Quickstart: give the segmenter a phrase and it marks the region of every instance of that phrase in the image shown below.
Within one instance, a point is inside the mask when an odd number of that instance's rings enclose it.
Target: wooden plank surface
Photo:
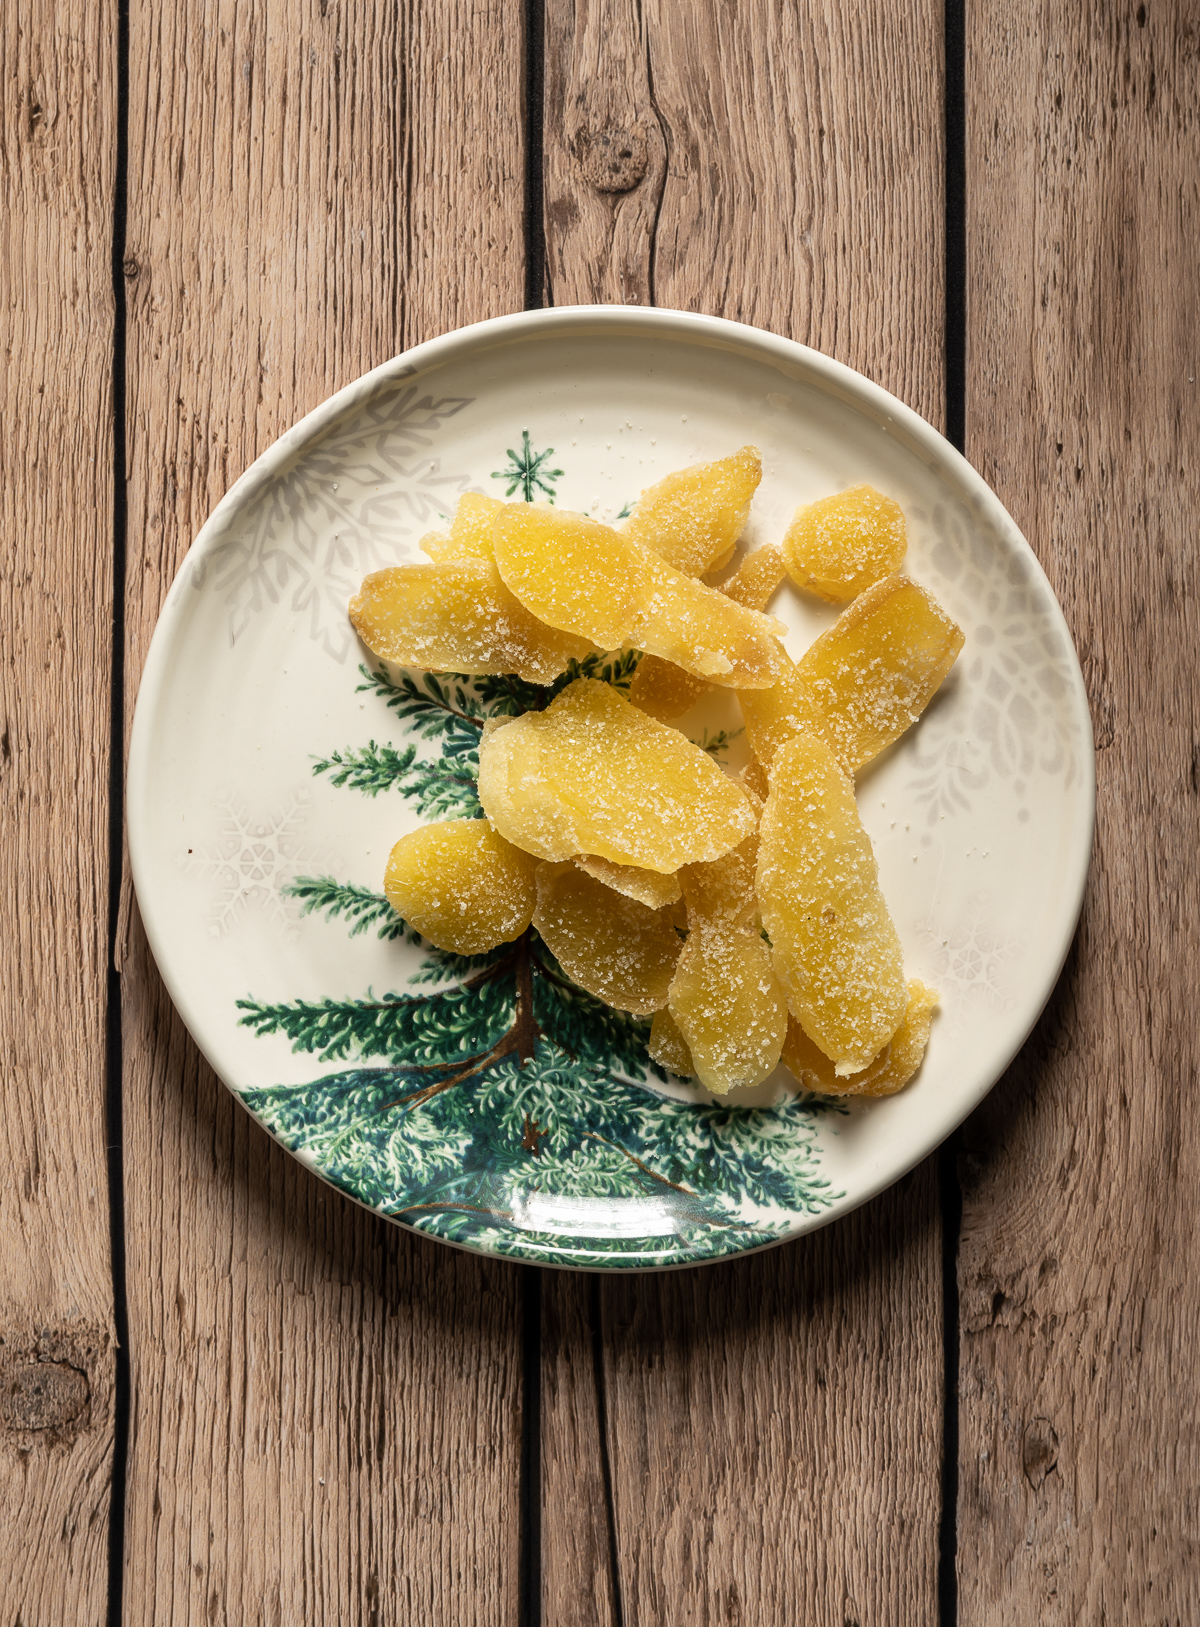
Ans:
[[[105,1087],[111,612],[113,298],[111,264],[116,142],[115,7],[102,3],[73,15],[39,0],[21,0],[0,12],[0,547],[0,894],[5,929],[0,947],[0,1407],[0,1606],[4,1620],[57,1627],[102,1620],[107,1589],[109,1488],[113,1453],[115,1353],[106,1158]]]
[[[162,990],[133,906],[123,958],[129,1290],[133,1387],[124,1614],[130,1622],[344,1622],[501,1623],[515,1618],[521,1385],[517,1274],[403,1233],[332,1194],[258,1130],[203,1065]],[[286,427],[337,388],[406,346],[445,328],[521,306],[524,276],[520,13],[516,5],[252,5],[225,0],[201,8],[177,3],[132,6],[128,241],[129,475],[128,707],[162,598],[196,530],[233,478]]]
[[[964,1134],[959,1565],[962,1623],[1193,1622],[1200,1620],[1200,1302],[1196,1213],[1200,1190],[1200,1131],[1193,1105],[1200,1057],[1195,1011],[1200,865],[1200,725],[1195,517],[1200,494],[1196,449],[1200,356],[1196,330],[1200,72],[1195,8],[1179,0],[1152,0],[1143,6],[979,7],[968,10],[969,455],[1016,515],[1041,557],[1074,631],[1088,684],[1098,749],[1098,831],[1083,924],[1063,980],[1020,1062],[969,1124]]]
[[[548,1274],[544,1289],[542,1527],[544,1620],[555,1623],[877,1622],[934,1620],[941,1465],[941,1248],[934,1166],[929,1161],[891,1192],[837,1226],[765,1256],[689,1273],[589,1285],[578,1278]],[[762,0],[738,7],[549,2],[546,12],[546,257],[551,301],[645,300],[747,320],[818,346],[874,376],[935,422],[944,419],[940,5],[777,8]]]

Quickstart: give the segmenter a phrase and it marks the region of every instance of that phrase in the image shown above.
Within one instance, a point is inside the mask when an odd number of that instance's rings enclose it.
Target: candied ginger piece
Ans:
[[[536,903],[535,860],[497,835],[485,820],[455,820],[421,826],[400,839],[391,850],[383,888],[394,909],[425,938],[439,949],[463,955],[477,955],[520,936],[530,924]]]
[[[571,684],[542,712],[523,714],[480,740],[479,796],[485,813],[502,835],[530,853],[547,860],[567,860],[583,853],[670,876],[684,863],[715,859],[754,832],[757,817],[747,796],[706,753],[678,731],[647,717],[608,685],[596,680],[580,679]]]
[[[495,560],[505,584],[535,617],[553,627],[613,650],[626,642],[728,687],[765,687],[774,682],[779,666],[777,638],[781,625],[672,568],[636,540],[585,517],[548,508],[513,503],[505,506],[495,522]]]
[[[468,492],[459,498],[449,533],[434,533],[422,539],[421,546],[425,553],[435,561],[472,559],[492,560],[492,533],[497,512],[505,506],[501,500],[480,493]]]
[[[695,1072],[690,1051],[668,1007],[654,1013],[648,1045],[649,1056],[679,1078],[691,1078]]]
[[[751,759],[735,777],[737,781],[754,801],[761,815],[761,809],[769,793],[769,779],[766,771],[758,759]]]
[[[680,572],[697,577],[725,562],[730,555],[747,522],[751,501],[762,476],[761,457],[756,447],[746,445],[730,457],[676,471],[642,492],[623,532],[647,547]]]
[[[732,576],[720,586],[720,591],[735,602],[763,613],[787,574],[783,554],[774,544],[766,544],[748,553]]]
[[[646,654],[638,665],[630,689],[630,699],[643,710],[663,721],[681,716],[700,700],[712,687],[710,682],[657,655]],[[763,611],[786,574],[782,556],[772,544],[751,552],[731,578],[717,590],[736,603],[755,611]]]
[[[710,681],[685,670],[668,660],[652,654],[644,654],[636,669],[629,688],[630,700],[649,715],[663,721],[680,717],[694,706],[711,688]]]
[[[541,624],[505,587],[494,564],[487,560],[456,560],[391,567],[367,576],[349,606],[350,620],[372,653],[401,665],[472,674],[513,674],[533,683],[549,683],[575,659],[581,660],[595,651],[590,641]]]
[[[537,871],[537,903],[532,922],[566,974],[588,992],[617,1009],[645,1016],[665,1006],[682,945],[669,910],[654,910],[615,891],[571,864],[539,864]]]
[[[953,665],[963,643],[963,635],[925,588],[903,576],[891,576],[869,588],[813,643],[797,665],[788,664],[774,689],[739,696],[751,748],[757,760],[769,767],[780,744],[799,732],[822,737],[851,775],[894,741],[919,717]]]
[[[790,1019],[781,1060],[803,1088],[815,1094],[842,1096],[851,1095],[878,1097],[894,1094],[908,1084],[919,1068],[928,1042],[933,1012],[938,1003],[938,992],[914,978],[907,984],[908,1000],[904,1016],[892,1039],[865,1070],[841,1078],[836,1075],[832,1061],[823,1054],[794,1019]]]
[[[628,865],[616,864],[609,860],[591,855],[577,855],[573,861],[582,870],[616,891],[653,909],[660,909],[680,901],[682,893],[678,877]]]
[[[879,888],[877,863],[855,803],[852,785],[824,741],[800,734],[777,750],[770,770],[770,792],[760,823],[757,892],[763,924],[771,941],[774,969],[785,989],[790,1011],[843,1077],[867,1067],[893,1035],[904,1013],[907,999],[900,942]]]
[[[688,865],[680,871],[679,880],[688,911],[689,929],[697,923],[712,925],[720,922],[739,927],[751,926],[757,913],[756,876],[759,837],[755,832],[737,847],[714,861]]]
[[[759,1083],[771,1074],[779,1060],[788,1022],[786,998],[772,967],[770,953],[755,924],[755,853],[758,838],[752,837],[733,852],[712,863],[686,866],[679,874],[688,908],[688,933],[670,989],[669,1010],[689,1050],[695,1073],[703,1085],[715,1094]]]
[[[783,540],[782,549],[788,573],[797,586],[831,603],[846,603],[876,582],[898,570],[907,549],[906,521],[899,505],[867,484],[861,484],[798,509]]]

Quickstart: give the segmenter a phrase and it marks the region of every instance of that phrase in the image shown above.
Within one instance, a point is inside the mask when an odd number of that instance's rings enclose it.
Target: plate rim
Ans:
[[[930,1115],[912,1153],[864,1182],[851,1201],[751,1247],[715,1253],[696,1260],[655,1263],[582,1265],[568,1261],[516,1261],[491,1249],[424,1232],[346,1192],[306,1158],[298,1158],[318,1178],[365,1211],[431,1241],[488,1259],[600,1274],[680,1271],[751,1256],[797,1239],[845,1217],[905,1177],[947,1139],[994,1088],[1028,1040],[1061,977],[1082,912],[1095,838],[1096,764],[1091,713],[1077,651],[1066,616],[1036,552],[998,496],[964,455],[919,413],[864,374],[814,348],[751,325],[700,313],[655,306],[574,305],[511,313],[455,328],[403,351],[341,387],[287,429],[251,463],[218,501],[185,553],[160,608],[138,686],[125,775],[125,818],[132,882],[149,947],[164,986],[189,1034],[224,1088],[291,1157],[297,1157],[246,1103],[217,1067],[202,1038],[204,1026],[174,968],[150,900],[153,894],[142,861],[149,820],[147,804],[152,762],[149,744],[167,673],[174,626],[179,617],[188,577],[223,536],[228,521],[268,478],[379,385],[442,365],[482,345],[621,327],[658,330],[656,336],[684,342],[720,342],[791,366],[895,422],[971,499],[979,516],[1023,552],[1048,602],[1052,623],[1069,653],[1071,696],[1081,727],[1082,798],[1077,831],[1064,872],[1065,907],[1024,1025],[1013,1042],[978,1072],[973,1086]]]

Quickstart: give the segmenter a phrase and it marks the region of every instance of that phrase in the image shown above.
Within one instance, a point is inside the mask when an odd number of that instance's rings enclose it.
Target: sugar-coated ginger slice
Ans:
[[[670,910],[654,910],[616,892],[571,864],[539,864],[537,872],[537,903],[532,922],[568,977],[592,994],[617,1009],[645,1016],[665,1006],[682,943]]]
[[[505,584],[535,617],[551,626],[611,649],[627,643],[729,687],[764,687],[774,682],[779,665],[777,636],[781,624],[747,608],[671,567],[635,539],[583,516],[534,505],[506,505],[496,520],[494,534],[495,560]]]
[[[786,992],[788,1007],[812,1040],[832,1060],[839,1078],[866,1068],[890,1040],[903,1016],[907,1002],[901,945],[880,890],[875,855],[859,817],[851,783],[826,744],[813,736],[798,735],[777,750],[770,770],[770,791],[759,827],[757,894],[763,925],[771,941],[773,966]]]
[[[659,656],[647,654],[637,666],[630,689],[630,699],[650,715],[665,720],[681,717],[713,687],[710,682]],[[768,544],[749,554],[732,577],[717,590],[750,610],[763,611],[786,574],[782,556],[778,549]]]
[[[772,544],[766,544],[748,553],[732,576],[720,586],[720,591],[735,602],[753,610],[764,612],[786,575],[786,566],[781,550]]]
[[[769,781],[766,769],[758,760],[752,758],[735,777],[737,781],[754,801],[760,813],[769,793]]]
[[[755,852],[758,838],[752,837],[737,850],[710,864],[686,866],[679,875],[688,909],[688,933],[670,989],[669,1010],[690,1052],[695,1074],[706,1088],[718,1095],[766,1079],[779,1061],[788,1021],[787,1001],[772,966],[770,952],[755,924]]]
[[[788,663],[773,689],[739,696],[752,752],[767,767],[781,743],[803,731],[825,739],[847,772],[852,774],[902,735],[920,715],[949,672],[963,644],[963,634],[927,590],[904,576],[891,576],[869,588],[810,647],[798,664]]]
[[[670,990],[669,1010],[689,1049],[696,1077],[715,1095],[760,1083],[773,1072],[779,1060],[787,1026],[788,1012],[784,994],[773,970],[769,950],[757,932],[748,928],[690,928]]]
[[[899,569],[908,546],[905,516],[897,503],[865,483],[798,509],[783,540],[782,549],[788,572],[797,586],[831,603],[845,603]]]
[[[919,1068],[928,1042],[933,1012],[938,1003],[938,992],[914,978],[907,983],[908,999],[904,1016],[892,1039],[865,1070],[843,1077],[837,1077],[832,1061],[817,1048],[794,1018],[790,1019],[782,1053],[782,1061],[802,1088],[815,1094],[840,1096],[855,1095],[878,1097],[894,1094],[908,1084]]]
[[[681,901],[682,893],[678,877],[629,865],[616,864],[609,860],[591,855],[577,855],[573,861],[582,870],[626,897],[634,899],[650,908],[659,909]]]
[[[385,874],[384,891],[393,908],[427,940],[441,950],[464,955],[480,954],[518,937],[530,924],[536,902],[536,861],[494,832],[486,820],[455,820],[421,826],[400,839],[392,848]]]
[[[587,640],[543,625],[506,589],[492,561],[467,559],[397,566],[368,575],[349,605],[350,619],[365,644],[376,655],[401,665],[471,674],[515,674],[533,683],[548,683],[565,670],[572,659],[582,660],[596,648]]]
[[[674,663],[656,655],[644,654],[635,671],[629,689],[630,700],[649,715],[663,721],[681,717],[702,699],[712,688],[710,681],[685,670]]]
[[[694,1076],[695,1070],[687,1044],[668,1008],[664,1008],[654,1014],[648,1045],[649,1056],[680,1079]]]
[[[686,865],[679,873],[679,883],[687,906],[689,930],[698,925],[711,926],[722,924],[745,928],[753,924],[757,913],[756,876],[759,839],[756,832],[736,847],[713,862]]]
[[[705,752],[677,731],[646,716],[605,683],[582,678],[571,684],[542,712],[528,713],[484,734],[480,747],[479,797],[487,816],[507,839],[540,858],[563,861],[585,853],[670,876],[683,864],[718,858],[753,832],[757,816],[748,797]]]
[[[434,561],[470,559],[492,560],[492,535],[496,514],[504,505],[500,500],[480,493],[469,492],[462,495],[458,501],[449,533],[432,533],[421,540],[421,548]]]
[[[747,445],[730,457],[677,471],[643,491],[625,525],[624,534],[639,541],[680,572],[697,577],[727,561],[747,522],[751,501],[761,479],[761,458],[757,448]]]

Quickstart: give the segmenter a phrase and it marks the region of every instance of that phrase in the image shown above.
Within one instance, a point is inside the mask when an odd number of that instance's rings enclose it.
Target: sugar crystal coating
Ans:
[[[567,975],[584,989],[617,1009],[646,1016],[665,1005],[681,946],[671,910],[654,910],[616,892],[571,864],[540,864],[537,870],[537,903],[532,922]]]
[[[773,966],[785,990],[790,1011],[842,1076],[864,1069],[892,1037],[908,1003],[900,942],[880,890],[876,860],[855,803],[852,785],[823,740],[800,734],[778,749],[770,770],[770,791],[760,824],[756,888],[763,924],[771,941]]]
[[[349,605],[350,620],[372,653],[401,665],[470,674],[516,674],[529,682],[548,683],[565,670],[572,659],[582,660],[595,649],[589,641],[541,624],[507,589],[490,560],[470,559],[396,566],[368,575]]]
[[[761,458],[755,446],[745,446],[730,457],[674,472],[642,493],[625,526],[624,534],[645,545],[677,570],[697,577],[717,567],[729,557],[747,521],[751,501],[762,476]]]
[[[896,502],[865,483],[798,509],[781,545],[788,571],[797,586],[833,603],[845,603],[876,582],[898,570],[907,549],[907,535],[904,514]]]
[[[647,654],[638,665],[630,689],[630,699],[650,715],[666,721],[681,716],[711,690],[711,680],[700,677],[657,655]],[[750,552],[733,576],[717,590],[734,602],[756,611],[763,611],[785,576],[784,560],[778,549],[769,544]]]
[[[581,870],[627,897],[634,899],[651,908],[660,909],[677,902],[683,897],[678,876],[627,865],[616,864],[609,860],[592,855],[577,855],[573,861]]]
[[[802,1088],[815,1094],[842,1096],[851,1095],[878,1097],[894,1094],[908,1084],[920,1066],[929,1037],[933,1012],[939,1002],[937,992],[914,978],[907,984],[908,1000],[904,1016],[892,1039],[866,1069],[843,1077],[836,1075],[833,1062],[818,1049],[794,1018],[790,1018],[782,1052],[782,1061]]]
[[[757,818],[748,797],[705,752],[676,730],[649,718],[603,682],[583,678],[571,684],[542,712],[524,714],[480,740],[479,796],[486,815],[506,839],[546,860],[564,860],[587,854],[669,875],[683,864],[716,858],[753,833]]]
[[[695,1070],[687,1044],[668,1008],[663,1008],[654,1014],[648,1045],[648,1052],[653,1059],[679,1078],[688,1078],[694,1076]]]
[[[788,661],[777,684],[770,690],[742,693],[739,698],[752,752],[767,767],[779,746],[798,732],[818,735],[828,743],[847,773],[853,773],[890,744],[916,721],[950,670],[963,644],[963,635],[926,589],[902,576],[892,576],[868,589],[815,641],[797,664]]]
[[[385,874],[384,891],[393,908],[426,939],[440,949],[463,955],[477,955],[518,937],[530,925],[536,900],[535,861],[497,835],[485,820],[454,820],[422,826],[400,839],[392,848]]]
[[[422,539],[421,547],[428,556],[436,561],[470,559],[491,560],[493,556],[492,536],[496,514],[504,505],[500,500],[480,493],[468,492],[459,498],[449,533],[433,533]]]
[[[686,866],[679,874],[688,912],[688,934],[670,990],[669,1010],[689,1051],[695,1073],[706,1088],[717,1094],[759,1083],[771,1074],[779,1060],[788,1020],[786,1000],[773,969],[768,948],[757,928],[754,883],[758,836],[754,836],[713,863]]]
[[[495,560],[505,584],[533,616],[551,626],[611,650],[627,643],[728,687],[764,687],[773,683],[779,666],[777,638],[781,625],[676,570],[631,537],[577,514],[529,505],[506,505],[496,519],[494,537]]]

